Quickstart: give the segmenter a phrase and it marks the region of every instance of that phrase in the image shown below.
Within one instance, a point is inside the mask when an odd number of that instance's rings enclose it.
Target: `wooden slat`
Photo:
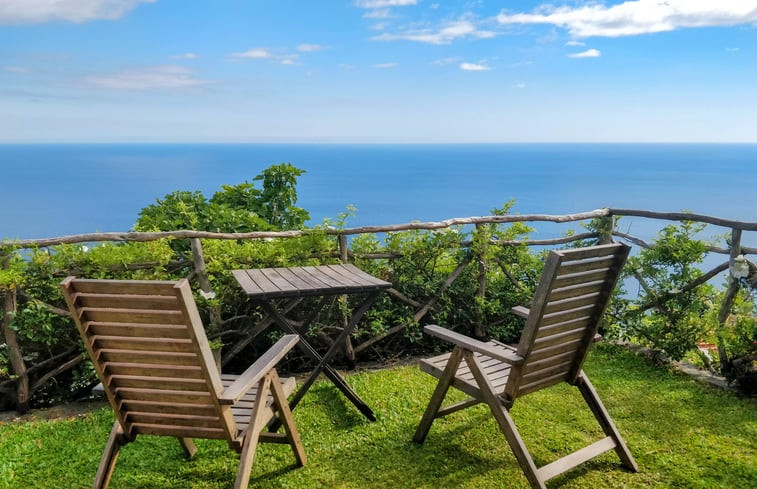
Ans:
[[[144,424],[140,423],[131,425],[131,432],[135,435],[153,435],[177,437],[202,438],[213,439],[227,439],[227,435],[223,429],[205,428],[201,428],[194,426],[174,426],[151,424]]]
[[[341,265],[328,265],[320,268],[324,273],[339,281],[343,285],[357,289],[366,288],[372,284],[367,284],[362,280],[343,268]]]
[[[147,424],[190,427],[195,426],[205,428],[211,428],[222,429],[222,420],[217,416],[206,416],[194,414],[173,414],[149,412],[131,411],[125,416],[128,422],[134,424]]]
[[[610,255],[617,253],[624,248],[622,244],[615,243],[611,244],[593,246],[589,247],[564,250],[560,250],[555,252],[563,257],[563,262],[566,262]]]
[[[186,326],[182,324],[160,324],[126,323],[97,322],[89,321],[83,324],[86,332],[91,335],[112,336],[137,337],[156,338],[171,338],[188,339],[189,337]]]
[[[207,392],[207,385],[204,379],[197,379],[168,377],[146,376],[115,374],[108,377],[107,385],[112,388],[120,388],[124,387],[188,391]]]
[[[522,396],[562,382],[567,379],[568,372],[563,372],[550,376],[528,383],[521,383],[518,389],[518,396]]]
[[[202,379],[203,375],[200,366],[170,365],[151,364],[141,363],[131,363],[103,362],[103,369],[106,375],[125,375],[167,377],[176,377],[186,379]]]
[[[315,279],[325,284],[327,288],[340,289],[340,290],[344,288],[343,283],[339,280],[335,279],[324,271],[324,267],[318,266],[308,266],[304,267],[301,267],[302,272],[306,273]]]
[[[542,467],[538,469],[539,476],[545,481],[569,470],[601,454],[613,449],[616,445],[613,439],[608,436],[586,447],[556,461]]]
[[[284,277],[279,273],[277,268],[262,269],[261,272],[272,283],[278,288],[281,293],[296,293],[300,291],[298,287],[290,282]]]
[[[540,328],[538,332],[537,338],[541,338],[554,335],[562,332],[583,327],[584,328],[592,326],[593,318],[590,316],[583,316],[585,317],[580,317],[563,322],[553,324]]]
[[[280,289],[259,269],[252,269],[248,270],[245,270],[250,279],[257,287],[258,291],[263,293],[270,294],[274,294],[280,292]]]
[[[176,282],[168,281],[158,281],[104,280],[75,279],[74,292],[79,293],[118,294],[159,295],[173,295],[173,288]]]
[[[180,311],[151,310],[133,309],[99,308],[81,308],[80,313],[83,321],[122,323],[172,324],[184,324],[186,320]]]
[[[583,342],[580,339],[540,349],[536,349],[532,350],[529,356],[529,361],[540,360],[550,357],[554,355],[571,351],[575,351],[578,346]]]
[[[283,278],[289,282],[295,289],[299,290],[303,290],[312,289],[314,286],[312,282],[308,282],[297,274],[290,268],[281,267],[275,269],[278,274]]]
[[[541,323],[541,327],[549,326],[555,324],[566,322],[576,319],[582,318],[591,317],[596,310],[596,304],[591,304],[572,309],[566,310],[547,315],[544,315]],[[537,336],[538,338],[538,331]]]
[[[164,352],[168,352],[193,353],[193,348],[192,341],[187,339],[162,338],[126,337],[116,336],[92,336],[90,341],[96,350],[139,350],[145,352],[149,351]]]
[[[203,404],[208,404],[213,400],[209,392],[204,392],[142,388],[120,387],[113,390],[115,394],[120,399],[155,401],[166,403]]]
[[[575,356],[575,351],[569,351],[553,355],[540,360],[530,360],[524,364],[522,371],[523,375],[527,373],[545,368],[568,361],[572,361]]]
[[[108,349],[103,349],[97,351],[95,360],[100,362],[137,363],[153,364],[172,365],[195,365],[199,366],[199,360],[196,354],[190,353],[166,352],[153,352],[134,350]]]
[[[118,308],[139,309],[162,310],[177,310],[178,304],[175,296],[150,295],[138,294],[116,294],[94,293],[78,293],[75,297],[77,306],[93,308]]]
[[[587,334],[587,327],[581,327],[544,337],[537,338],[534,344],[534,349],[536,350],[570,342],[577,339],[584,339]]]
[[[601,280],[606,280],[609,275],[612,271],[612,269],[606,268],[560,276],[555,279],[554,288],[559,288],[574,285]]]
[[[597,280],[576,285],[552,289],[549,295],[549,301],[552,302],[593,293],[602,292],[605,284],[603,280]]]
[[[583,260],[564,263],[560,268],[559,275],[564,275],[576,273],[605,268],[609,268],[613,266],[617,260],[613,254],[609,256],[601,257]]]
[[[595,305],[597,301],[601,296],[600,291],[596,292],[572,297],[562,300],[552,300],[552,296],[550,294],[550,301],[546,304],[545,311],[545,316],[558,312],[588,305]]]
[[[354,265],[350,264],[346,264],[342,265],[343,269],[351,272],[354,276],[359,277],[362,282],[367,283],[374,285],[379,288],[388,288],[392,286],[391,283],[380,279],[360,269]]]
[[[217,409],[215,405],[211,404],[200,404],[192,403],[170,402],[130,399],[125,399],[119,402],[119,410],[157,413],[212,416],[217,414]]]
[[[572,365],[572,359],[539,369],[535,369],[522,375],[523,382],[535,382],[541,379],[553,376],[559,373],[567,373]]]

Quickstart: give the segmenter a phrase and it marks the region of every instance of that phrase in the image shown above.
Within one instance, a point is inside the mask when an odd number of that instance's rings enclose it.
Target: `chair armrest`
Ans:
[[[230,405],[235,403],[240,399],[268,373],[291,349],[299,340],[299,335],[291,334],[281,338],[232,383],[224,391],[218,398],[220,403]]]
[[[530,309],[523,306],[517,306],[512,308],[512,312],[516,315],[521,317],[525,319],[527,319],[530,313]]]
[[[441,339],[452,343],[459,347],[485,355],[509,364],[518,364],[524,362],[522,357],[510,351],[504,351],[494,348],[490,345],[480,341],[460,334],[436,325],[424,326],[424,332]]]

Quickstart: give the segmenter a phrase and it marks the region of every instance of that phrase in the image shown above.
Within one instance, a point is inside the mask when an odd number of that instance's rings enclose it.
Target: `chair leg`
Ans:
[[[308,460],[289,406],[288,401],[282,387],[275,368],[271,373],[271,383],[274,402],[274,406],[279,413],[290,445],[299,466],[304,466]]]
[[[442,375],[440,377],[434,392],[424,413],[412,440],[416,443],[422,444],[424,441],[447,393],[462,358],[462,351],[459,347],[455,347],[451,353]]]
[[[181,445],[185,455],[186,459],[191,459],[196,454],[197,450],[196,446],[191,438],[183,438],[179,437],[178,440]]]
[[[269,372],[260,382],[259,381],[255,402],[249,424],[245,434],[242,450],[240,457],[240,462],[235,482],[234,489],[247,489],[249,482],[251,469],[252,467],[260,433],[265,425],[264,420],[262,415],[265,407],[266,401],[271,385],[271,376]]]
[[[576,384],[595,417],[606,435],[612,438],[615,443],[615,450],[623,465],[628,469],[634,472],[638,472],[638,465],[633,457],[611,418],[585,373],[581,372],[578,377]]]
[[[473,353],[466,350],[463,355],[478,385],[484,400],[489,407],[507,441],[532,488],[537,489],[546,489],[545,481],[539,476],[538,470],[519,433],[508,411],[502,403]]]
[[[104,451],[101,460],[93,485],[93,489],[107,489],[112,475],[115,464],[122,446],[129,442],[124,437],[123,430],[118,420],[116,420],[112,429]]]

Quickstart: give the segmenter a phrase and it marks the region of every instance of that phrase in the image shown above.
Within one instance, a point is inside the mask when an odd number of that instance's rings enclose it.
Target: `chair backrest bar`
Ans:
[[[579,374],[630,250],[626,244],[612,244],[550,252],[541,279],[534,296],[517,352],[524,360],[522,364],[513,367],[505,389],[505,395],[511,399],[566,381],[572,384]]]
[[[96,280],[88,280],[69,277],[60,285],[107,396],[126,435],[150,434],[183,437],[216,438],[232,441],[237,438],[236,428],[229,408],[220,405],[217,397],[223,388],[188,282]]]

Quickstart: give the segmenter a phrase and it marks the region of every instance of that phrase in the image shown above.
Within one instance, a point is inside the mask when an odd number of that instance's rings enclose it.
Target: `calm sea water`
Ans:
[[[665,211],[685,210],[748,221],[757,221],[757,145],[569,144],[465,145],[310,145],[260,144],[250,145],[0,145],[0,238],[35,238],[96,231],[121,231],[131,229],[141,208],[174,190],[200,190],[208,197],[223,184],[234,184],[249,180],[273,163],[288,162],[307,171],[298,184],[299,204],[310,211],[314,224],[343,212],[349,203],[358,207],[357,215],[349,220],[348,225],[385,224],[489,214],[491,209],[515,198],[515,212],[560,214],[586,211],[609,206]],[[622,228],[648,237],[659,225],[627,217]],[[554,236],[568,228],[539,225],[539,235]]]

